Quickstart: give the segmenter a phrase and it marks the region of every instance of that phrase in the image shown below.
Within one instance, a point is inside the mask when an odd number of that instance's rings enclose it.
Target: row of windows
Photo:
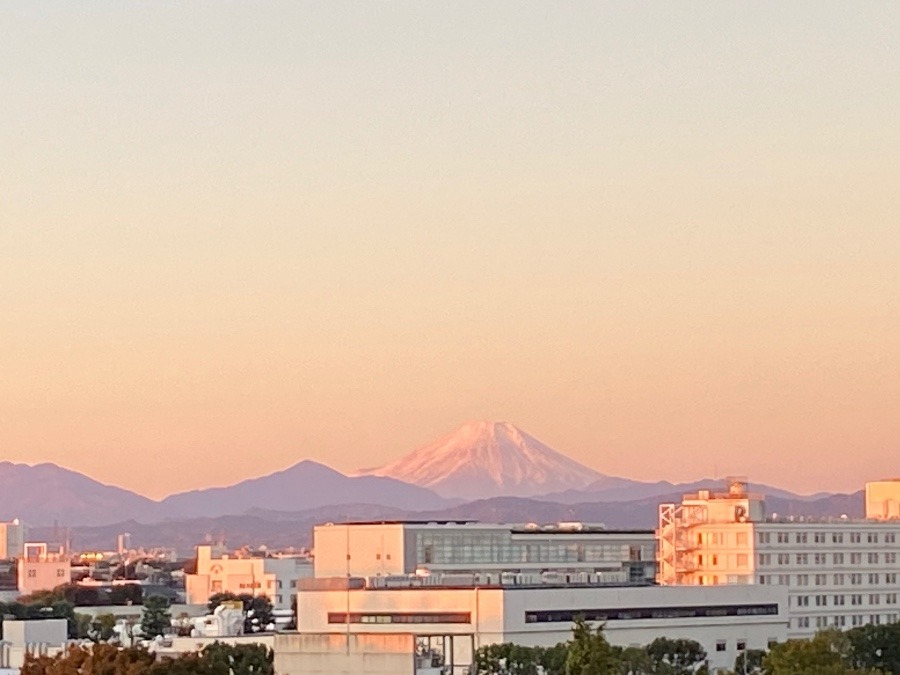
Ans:
[[[866,564],[873,565],[882,564],[897,564],[897,552],[886,552],[882,554],[877,552],[868,552],[865,556],[860,552],[854,552],[846,555],[842,553],[835,553],[831,554],[821,553],[810,554],[806,553],[779,553],[775,554],[765,553],[759,553],[758,558],[760,566],[767,566],[773,563],[780,565],[807,565],[811,564],[816,565],[843,565],[847,562],[851,565],[862,565],[864,560]]]
[[[749,605],[725,605],[703,606],[617,608],[593,609],[570,609],[531,611],[525,613],[525,623],[571,623],[579,618],[589,621],[603,621],[688,618],[703,617],[724,617],[770,615],[778,615],[778,604],[753,604]]]
[[[806,544],[810,543],[817,544],[842,544],[846,542],[852,544],[866,543],[871,544],[883,543],[892,544],[896,543],[896,533],[890,532],[881,534],[877,532],[862,533],[858,532],[834,532],[830,533],[824,532],[797,532],[792,534],[788,532],[760,532],[757,537],[760,544],[774,543],[779,544]]]
[[[829,627],[834,627],[843,628],[847,626],[856,627],[868,624],[878,625],[882,623],[895,623],[900,617],[897,613],[883,615],[879,614],[861,615],[863,614],[851,615],[820,616],[814,617],[798,617],[792,620],[793,627],[804,629],[812,628],[821,629]]]
[[[719,652],[723,652],[727,651],[727,640],[718,640],[715,645],[716,651]],[[735,645],[738,652],[744,652],[747,648],[747,644],[745,640],[737,640]],[[774,638],[769,638],[767,642],[767,647],[770,649],[777,644],[777,640]]]
[[[830,596],[826,594],[821,594],[813,596],[805,595],[795,596],[793,600],[794,605],[800,607],[810,607],[811,598],[814,606],[822,607],[825,606],[845,606],[849,597],[849,604],[855,606],[863,605],[866,598],[866,594],[853,594],[847,595],[841,594],[837,594]],[[867,595],[868,604],[874,606],[882,604],[891,605],[895,605],[898,601],[898,597],[897,593],[893,593],[879,594],[875,593]]]
[[[812,575],[808,574],[771,574],[758,576],[758,584],[765,585],[825,586],[829,585],[840,586],[850,585],[854,586],[861,585],[865,582],[869,585],[876,585],[881,584],[883,579],[885,584],[889,585],[896,584],[898,576],[897,572],[882,573],[835,573],[831,575],[822,573]]]
[[[538,539],[530,536],[525,540],[514,540],[509,533],[457,532],[429,532],[418,534],[416,538],[416,554],[418,564],[487,564],[510,563],[542,563],[613,562],[651,560],[655,559],[655,547],[652,543],[647,546],[598,542],[563,542]]]
[[[451,613],[444,612],[408,613],[328,613],[328,624],[459,624],[466,624],[471,623],[471,614],[467,612]]]

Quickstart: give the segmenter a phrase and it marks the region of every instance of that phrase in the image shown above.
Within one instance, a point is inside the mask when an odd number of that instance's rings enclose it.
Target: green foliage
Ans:
[[[476,672],[486,675],[538,675],[540,652],[538,648],[525,647],[511,643],[504,643],[485,646],[477,650],[475,657]]]
[[[76,607],[90,606],[129,605],[142,604],[143,596],[143,590],[139,584],[126,584],[108,587],[87,587],[74,584],[63,584],[50,591],[38,591],[30,595],[19,598],[19,602],[26,604],[45,604],[65,601]]]
[[[851,629],[846,635],[850,645],[849,654],[849,661],[853,667],[865,669],[876,669],[889,673],[900,673],[900,623],[869,625]]]
[[[245,614],[244,633],[250,633],[264,631],[268,625],[274,621],[272,604],[266,596],[255,596],[248,594],[218,593],[211,596],[207,606],[209,611],[213,612],[217,606],[224,602],[237,600],[241,601]]]
[[[121,648],[102,643],[88,647],[72,646],[65,652],[55,657],[27,655],[21,671],[21,675],[274,675],[272,651],[261,645],[240,645],[234,646],[215,643],[200,652],[193,652],[174,658],[167,657],[157,661],[151,653],[140,647]]]
[[[45,597],[31,598],[21,598],[17,601],[9,603],[0,603],[0,616],[9,616],[17,620],[30,619],[63,618],[67,620],[68,637],[74,639],[85,636],[79,634],[79,625],[72,604],[49,595]]]
[[[738,654],[735,661],[734,670],[735,675],[760,675],[764,674],[763,663],[766,654],[765,650],[753,649],[748,649],[743,652]]]
[[[765,675],[856,675],[873,674],[880,671],[864,668],[853,668],[851,656],[851,642],[849,636],[836,628],[818,632],[812,640],[792,640],[773,646],[763,661]]]
[[[651,661],[646,648],[636,647],[628,647],[626,648],[616,648],[617,657],[619,662],[619,671],[620,675],[641,675],[651,672]]]
[[[700,644],[692,640],[663,638],[656,639],[647,646],[646,650],[650,663],[650,672],[659,675],[687,675],[696,672],[706,658],[707,654]]]
[[[141,632],[145,638],[152,638],[164,634],[171,627],[171,614],[169,610],[170,603],[167,598],[160,596],[149,596],[145,601],[142,615],[141,626]]]
[[[592,631],[590,624],[580,618],[575,621],[565,664],[565,675],[619,675],[619,665],[615,652],[604,636],[602,624]]]

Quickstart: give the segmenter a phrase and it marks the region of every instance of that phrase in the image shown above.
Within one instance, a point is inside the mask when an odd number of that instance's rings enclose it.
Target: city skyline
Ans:
[[[51,2],[0,5],[0,86],[4,91],[0,157],[0,460],[54,463],[152,497],[264,475],[309,457],[345,472],[390,462],[472,419],[508,420],[577,461],[608,475],[677,482],[731,472],[799,492],[856,491],[866,481],[900,474],[900,241],[899,6],[887,4],[616,5],[571,2],[563,12],[538,3],[446,4],[269,3],[260,7],[199,2],[166,8]]]

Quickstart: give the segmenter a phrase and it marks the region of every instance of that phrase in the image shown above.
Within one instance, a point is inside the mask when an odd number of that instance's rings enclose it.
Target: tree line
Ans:
[[[228,645],[216,642],[197,652],[191,652],[174,657],[157,658],[153,653],[142,647],[128,647],[124,648],[102,643],[86,647],[74,645],[64,652],[55,656],[26,656],[20,675],[274,675],[272,650],[262,645],[254,644]]]
[[[476,674],[481,675],[706,675],[709,671],[706,651],[695,640],[658,638],[644,647],[620,647],[611,645],[605,637],[602,625],[594,629],[584,620],[576,620],[570,640],[548,648],[523,646],[510,643],[490,645],[478,649],[475,656]],[[835,629],[824,630],[807,640],[794,639],[773,645],[767,650],[749,649],[739,654],[730,675],[900,675],[900,623],[860,626],[845,632]]]

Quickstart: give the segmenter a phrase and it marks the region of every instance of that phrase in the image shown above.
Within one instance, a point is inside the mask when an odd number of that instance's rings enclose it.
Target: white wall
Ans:
[[[315,526],[314,531],[314,569],[316,577],[377,576],[399,575],[415,571],[415,561],[406,561],[405,540],[405,528],[403,524],[330,524]]]
[[[526,623],[526,612],[564,610],[778,604],[778,615],[620,620],[608,621],[604,630],[611,643],[625,646],[646,644],[659,637],[696,639],[707,650],[711,666],[718,668],[730,668],[738,654],[738,641],[744,641],[746,648],[765,649],[770,641],[784,641],[787,636],[787,594],[785,588],[746,586],[699,586],[518,588],[428,588],[336,591],[301,591],[298,596],[298,632],[306,634],[344,633],[349,634],[475,634],[475,648],[493,643],[512,642],[528,646],[551,646],[571,637],[570,621]],[[471,623],[426,624],[368,623],[328,624],[328,612],[369,614],[390,613],[470,613]],[[724,651],[716,650],[719,642],[724,642]]]
[[[380,635],[354,634],[322,634],[318,635],[276,634],[275,639],[275,653],[274,670],[280,675],[413,675],[414,669],[413,657],[415,646],[413,635],[398,634]]]

